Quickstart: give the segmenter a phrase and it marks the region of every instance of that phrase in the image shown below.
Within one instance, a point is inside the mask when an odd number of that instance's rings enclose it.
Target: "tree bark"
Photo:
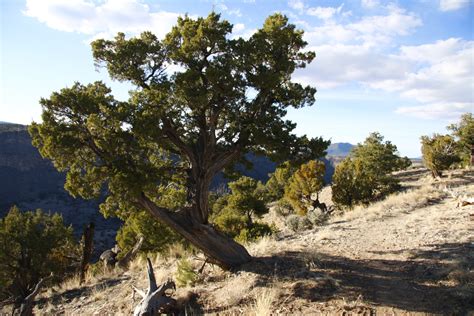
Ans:
[[[226,270],[234,269],[251,260],[251,256],[244,247],[236,242],[231,238],[220,232],[210,225],[197,222],[188,214],[171,213],[166,209],[159,207],[144,195],[139,200],[139,204],[143,207],[158,220],[167,225],[200,250],[208,257],[208,262],[216,264]],[[188,209],[187,213],[197,210]]]
[[[92,254],[93,246],[93,242],[94,230],[95,226],[93,222],[91,222],[88,226],[84,228],[83,236],[84,240],[83,251],[80,269],[80,284],[82,284],[85,280],[85,275],[87,271]]]

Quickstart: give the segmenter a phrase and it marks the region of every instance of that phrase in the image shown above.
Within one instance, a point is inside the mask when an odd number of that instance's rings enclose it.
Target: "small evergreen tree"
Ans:
[[[0,279],[1,291],[0,295],[4,298],[10,296],[24,298],[29,295],[39,280],[52,272],[57,276],[62,276],[71,266],[74,260],[79,261],[79,247],[74,239],[72,227],[64,226],[62,217],[58,214],[50,215],[39,210],[35,211],[21,212],[15,205],[4,218],[0,220]]]
[[[312,160],[307,163],[300,166],[300,167],[291,177],[285,188],[285,197],[297,212],[302,215],[306,215],[307,211],[321,205],[319,202],[318,195],[319,191],[323,188],[324,184],[325,164],[320,161]],[[316,193],[316,198],[311,196]]]
[[[448,126],[448,129],[452,131],[452,135],[454,136],[457,141],[457,153],[461,161],[464,166],[468,166],[471,161],[471,151],[474,144],[474,117],[472,113],[466,113],[461,116],[460,122],[452,125]]]
[[[288,182],[295,170],[295,168],[287,161],[279,166],[271,175],[269,179],[265,185],[265,198],[267,202],[277,201],[283,198],[285,192],[285,188],[288,184]]]
[[[433,136],[422,136],[421,138],[423,161],[425,165],[431,172],[433,177],[439,177],[442,175],[442,171],[447,169],[456,163],[460,161],[457,151],[457,145],[454,138],[449,135],[434,134]]]
[[[249,177],[243,176],[237,180],[228,184],[232,193],[218,198],[213,205],[213,213],[210,220],[221,230],[232,237],[236,237],[241,236],[240,241],[247,241],[250,239],[256,239],[259,232],[268,232],[262,225],[269,226],[259,223],[255,223],[253,220],[254,217],[260,217],[269,211],[259,193],[259,182]],[[246,239],[245,236],[251,236]]]
[[[356,204],[361,203],[368,203],[373,200],[381,197],[396,190],[399,186],[399,182],[391,173],[395,171],[405,169],[409,167],[412,162],[406,157],[400,157],[397,153],[397,147],[389,141],[383,141],[384,137],[378,133],[371,133],[362,144],[358,144],[351,152],[336,168],[333,176],[332,195],[333,202],[341,207],[345,206],[352,207]]]

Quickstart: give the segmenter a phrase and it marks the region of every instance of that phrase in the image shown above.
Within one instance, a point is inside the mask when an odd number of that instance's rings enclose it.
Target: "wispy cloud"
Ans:
[[[443,11],[452,11],[460,9],[469,5],[469,0],[440,0],[439,7],[440,10]]]
[[[138,33],[145,30],[151,30],[159,36],[164,36],[171,26],[175,24],[179,13],[163,11],[152,11],[148,5],[139,0],[107,0],[103,1],[71,0],[66,1],[56,0],[27,0],[24,14],[37,19],[51,28],[62,31],[79,33],[91,35],[93,37],[98,34],[105,35],[109,35],[114,34],[119,31],[129,33]]]

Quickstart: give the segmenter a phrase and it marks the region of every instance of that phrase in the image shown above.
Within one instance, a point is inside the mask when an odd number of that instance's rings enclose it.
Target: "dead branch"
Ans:
[[[167,281],[158,287],[156,281],[154,274],[153,269],[151,262],[149,258],[147,258],[147,271],[149,282],[149,287],[146,293],[139,290],[134,287],[134,291],[141,295],[142,299],[136,307],[134,311],[134,316],[151,315],[156,315],[168,312],[174,308],[176,304],[176,300],[166,295],[166,290],[171,289],[176,290],[175,283],[171,280]]]
[[[127,268],[130,262],[136,255],[140,249],[144,241],[144,237],[142,235],[132,249],[130,249],[120,260],[119,259],[115,265],[116,267]]]
[[[20,308],[20,316],[29,316],[33,315],[34,300],[43,285],[44,282],[49,279],[54,275],[52,273],[50,276],[40,279],[38,283],[36,285],[34,289],[23,301]]]

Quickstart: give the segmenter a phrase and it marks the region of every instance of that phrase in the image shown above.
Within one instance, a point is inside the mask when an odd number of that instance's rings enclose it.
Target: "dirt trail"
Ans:
[[[208,265],[198,283],[191,288],[178,288],[177,297],[192,297],[194,301],[187,301],[187,314],[236,315],[255,315],[257,302],[265,293],[270,315],[474,315],[474,223],[469,216],[474,213],[474,206],[457,207],[457,201],[442,190],[446,186],[459,193],[474,196],[474,171],[455,171],[441,181],[433,181],[424,169],[399,173],[405,190],[367,207],[360,207],[333,218],[325,225],[312,230],[295,233],[284,232],[273,238],[266,238],[248,247],[255,259],[236,273],[225,272]],[[128,272],[101,278],[81,288],[61,289],[43,295],[42,301],[36,309],[37,314],[106,315],[129,315],[133,306],[131,285],[146,288],[144,264],[137,260]],[[178,259],[158,257],[154,263],[158,282],[164,281],[175,273]],[[202,265],[202,261],[196,261],[196,269]],[[326,188],[325,197],[330,199],[330,193]]]
[[[333,220],[320,229],[284,240],[284,248],[314,257],[315,272],[325,273],[335,280],[337,287],[330,299],[358,300],[365,312],[392,313],[402,314],[411,312],[452,314],[462,314],[474,309],[474,229],[474,223],[468,215],[474,213],[474,206],[456,207],[457,202],[441,189],[446,184],[466,194],[474,195],[474,173],[460,172],[440,182],[432,182],[422,171],[416,173],[402,175],[405,187],[410,189],[366,208],[359,208]],[[330,304],[319,306],[319,311],[324,311],[332,306]],[[310,312],[316,306],[311,306],[300,312]]]

